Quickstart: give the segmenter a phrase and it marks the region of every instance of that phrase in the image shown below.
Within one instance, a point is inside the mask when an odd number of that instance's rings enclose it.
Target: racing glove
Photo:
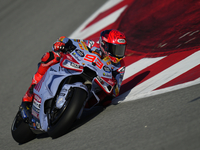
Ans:
[[[65,43],[61,42],[55,42],[53,45],[54,51],[57,52],[64,51],[65,47]]]

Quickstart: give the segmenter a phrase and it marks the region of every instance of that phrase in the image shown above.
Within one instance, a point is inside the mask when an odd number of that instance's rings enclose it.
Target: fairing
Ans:
[[[67,95],[68,89],[71,87],[78,87],[83,89],[89,93],[93,93],[98,101],[98,97],[94,94],[101,90],[105,91],[107,94],[111,94],[116,83],[113,79],[112,73],[112,69],[117,69],[117,66],[113,66],[108,58],[102,59],[98,55],[89,52],[86,45],[84,41],[78,40],[74,40],[73,43],[75,45],[76,49],[71,52],[67,54],[61,59],[60,63],[54,65],[50,67],[39,83],[35,86],[34,91],[34,98],[32,110],[32,114],[34,118],[35,122],[41,126],[42,130],[47,131],[48,126],[48,122],[47,115],[45,111],[44,105],[46,101],[55,97],[59,86],[60,86],[63,80],[70,76],[80,75],[84,72],[85,68],[90,68],[87,70],[91,70],[97,74],[93,78],[91,91],[88,90],[85,84],[78,81],[72,84],[66,84],[62,87],[61,92],[65,91],[66,93],[62,95],[58,95],[57,102],[57,108],[61,108],[63,104],[64,97],[61,96]]]

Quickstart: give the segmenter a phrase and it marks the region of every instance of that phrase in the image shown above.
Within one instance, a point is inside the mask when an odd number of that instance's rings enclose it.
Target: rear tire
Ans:
[[[11,129],[12,136],[15,141],[21,144],[28,142],[36,137],[36,136],[31,130],[28,124],[29,123],[25,123],[21,116],[21,114],[19,110],[12,124]]]
[[[49,127],[48,132],[49,136],[53,137],[51,138],[56,138],[65,134],[70,128],[76,119],[77,116],[83,106],[84,103],[87,97],[87,92],[84,90],[80,88],[74,88],[72,97],[69,101],[69,102],[65,110],[62,115],[58,121],[55,125]]]

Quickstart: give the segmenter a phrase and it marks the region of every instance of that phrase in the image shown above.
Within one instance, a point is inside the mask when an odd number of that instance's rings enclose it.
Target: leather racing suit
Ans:
[[[125,70],[125,67],[123,59],[118,63],[117,64],[113,63],[109,60],[109,57],[104,55],[99,47],[99,44],[91,40],[70,39],[64,36],[62,36],[53,44],[52,51],[48,52],[45,53],[41,59],[41,62],[37,65],[39,66],[37,71],[34,75],[30,86],[28,90],[22,99],[22,102],[32,102],[33,100],[33,90],[34,86],[38,83],[49,68],[51,66],[55,64],[60,62],[60,60],[63,56],[68,50],[73,50],[76,48],[73,43],[76,42],[80,45],[84,46],[84,48],[89,50],[92,53],[94,53],[98,55],[105,61],[109,64],[112,63],[112,74],[115,80],[116,84],[113,90],[112,95],[100,94],[99,93],[100,99],[104,99],[106,96],[110,98],[108,98],[104,101],[108,103],[104,105],[110,104],[111,100],[111,98],[116,97],[119,95],[120,88]]]

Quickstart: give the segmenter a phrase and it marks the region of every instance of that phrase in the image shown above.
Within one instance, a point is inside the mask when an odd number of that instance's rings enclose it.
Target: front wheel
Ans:
[[[11,129],[12,136],[15,141],[21,144],[25,143],[35,138],[36,136],[31,130],[28,124],[29,123],[25,123],[21,115],[21,113],[19,110],[12,124]]]
[[[49,127],[48,132],[49,136],[53,137],[51,138],[56,138],[60,136],[61,136],[67,132],[72,125],[78,115],[78,114],[83,106],[84,103],[87,98],[87,92],[84,90],[80,88],[73,88],[71,95],[72,93],[72,95],[66,107],[66,108],[62,114],[62,115],[57,122]]]

